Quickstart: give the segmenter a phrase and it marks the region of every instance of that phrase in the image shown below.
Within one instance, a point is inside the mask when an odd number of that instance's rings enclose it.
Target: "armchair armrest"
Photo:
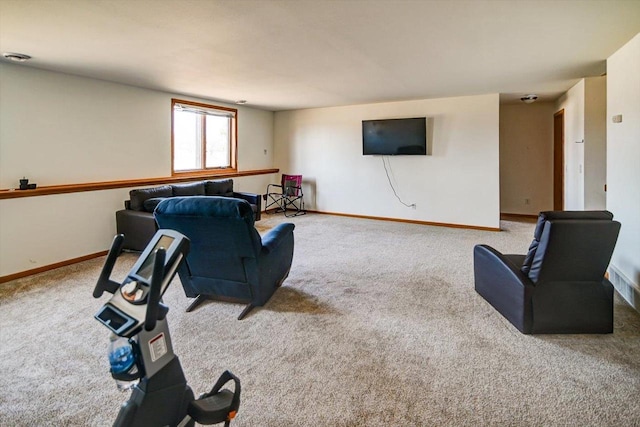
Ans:
[[[531,299],[534,289],[533,284],[513,261],[519,260],[521,257],[511,255],[505,256],[490,246],[484,245],[476,245],[474,249],[474,262],[475,290],[523,333],[531,333]]]
[[[288,238],[286,237],[292,236],[295,225],[291,223],[281,223],[268,232],[262,240],[262,252],[267,254],[275,251],[280,245],[283,242]]]
[[[233,197],[245,200],[251,204],[256,206],[255,219],[256,221],[260,220],[261,216],[262,206],[262,196],[257,194],[244,192],[233,192]]]
[[[125,234],[123,248],[136,251],[142,251],[154,235],[157,229],[156,223],[152,213],[141,211],[136,211],[128,209],[116,211],[116,220],[117,234]]]
[[[284,192],[283,186],[279,184],[268,184],[267,189],[267,194],[283,194]],[[271,189],[273,187],[278,189],[280,189],[275,192]]]
[[[518,261],[525,258],[521,255],[506,255],[501,253],[488,245],[476,245],[474,248],[474,269],[476,273],[476,279],[478,278],[477,273],[481,273],[482,276],[489,275],[493,281],[499,280],[502,281],[515,281],[523,285],[528,284],[534,286],[521,270],[521,265],[518,265]]]

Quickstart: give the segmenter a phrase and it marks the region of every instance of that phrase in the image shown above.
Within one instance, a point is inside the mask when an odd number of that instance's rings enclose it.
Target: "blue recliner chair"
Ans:
[[[254,216],[250,204],[244,200],[224,197],[207,196],[171,197],[161,202],[155,210],[154,215],[160,228],[177,230],[191,240],[191,248],[186,260],[178,271],[186,296],[195,299],[187,309],[188,313],[207,298],[233,302],[249,303],[237,319],[242,320],[254,307],[264,305],[287,277],[292,263],[294,244],[294,224],[288,223],[279,224],[262,239],[254,226]]]

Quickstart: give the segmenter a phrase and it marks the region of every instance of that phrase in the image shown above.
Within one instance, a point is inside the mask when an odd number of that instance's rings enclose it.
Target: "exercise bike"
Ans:
[[[112,332],[109,358],[111,363],[111,374],[121,389],[132,389],[130,399],[123,404],[114,423],[116,427],[135,426],[169,426],[192,427],[197,422],[204,425],[223,423],[228,426],[237,413],[240,403],[241,384],[238,378],[228,371],[224,372],[210,391],[196,399],[186,380],[178,357],[174,354],[166,317],[169,308],[160,300],[189,251],[190,241],[177,231],[160,229],[154,236],[130,271],[122,284],[111,280],[110,276],[124,241],[123,234],[115,237],[99,278],[93,292],[95,298],[101,297],[106,290],[114,296],[93,316]],[[230,381],[234,381],[234,391],[222,387]]]

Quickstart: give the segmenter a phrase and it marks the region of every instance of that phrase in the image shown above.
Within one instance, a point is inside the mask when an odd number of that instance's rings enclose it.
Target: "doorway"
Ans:
[[[554,114],[554,125],[553,129],[554,135],[553,164],[553,210],[564,210],[564,108]]]

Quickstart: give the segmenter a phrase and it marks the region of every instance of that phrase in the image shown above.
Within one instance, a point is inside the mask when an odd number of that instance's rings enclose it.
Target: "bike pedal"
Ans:
[[[227,389],[225,389],[211,396],[198,399],[191,402],[188,409],[188,413],[198,424],[209,425],[224,422],[236,415],[232,413],[231,408],[234,393]]]

